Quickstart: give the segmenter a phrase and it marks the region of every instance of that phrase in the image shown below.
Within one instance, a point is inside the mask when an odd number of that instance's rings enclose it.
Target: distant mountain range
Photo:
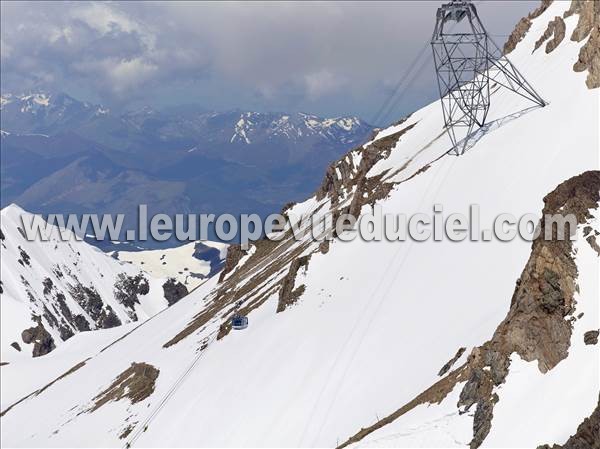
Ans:
[[[263,215],[278,211],[284,202],[303,199],[311,193],[325,167],[351,147],[359,145],[371,135],[373,127],[356,117],[323,118],[303,113],[262,113],[237,110],[224,112],[205,111],[198,106],[159,111],[146,107],[136,111],[114,112],[100,105],[78,100],[64,93],[37,93],[19,95],[6,93],[1,95],[1,207],[14,202],[35,213],[126,213],[133,220],[138,203],[148,203],[150,213],[258,213]]]

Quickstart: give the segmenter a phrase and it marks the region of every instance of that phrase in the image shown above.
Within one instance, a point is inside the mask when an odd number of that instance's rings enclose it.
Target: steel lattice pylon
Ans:
[[[445,125],[453,145],[450,153],[459,155],[464,153],[469,136],[477,129],[485,125],[490,107],[491,89],[499,87],[508,89],[541,106],[545,107],[546,103],[502,52],[488,34],[480,20],[474,4],[465,0],[454,0],[438,8],[435,28],[431,41]]]

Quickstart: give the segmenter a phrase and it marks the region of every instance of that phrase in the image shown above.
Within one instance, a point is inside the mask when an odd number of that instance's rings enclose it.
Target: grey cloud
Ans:
[[[3,89],[30,88],[37,85],[57,89],[79,89],[108,104],[140,101],[157,105],[181,102],[199,102],[211,108],[236,107],[262,109],[296,110],[301,109],[324,113],[356,113],[370,118],[430,36],[437,2],[425,1],[397,2],[251,2],[195,3],[191,2],[53,3],[24,3],[2,2],[2,67]],[[492,34],[507,35],[518,19],[536,6],[536,1],[480,2],[480,12]],[[410,109],[435,95],[434,78],[425,73],[415,78],[414,89],[399,108]]]

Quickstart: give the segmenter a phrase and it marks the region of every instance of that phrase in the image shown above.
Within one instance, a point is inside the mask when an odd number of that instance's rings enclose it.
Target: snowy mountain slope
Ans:
[[[134,322],[108,329],[100,329],[88,332],[80,332],[58,345],[56,349],[42,357],[19,358],[3,365],[0,378],[1,386],[1,397],[0,401],[2,410],[34,391],[38,390],[46,385],[83,359],[93,356],[112,343],[139,325],[141,323]]]
[[[132,263],[140,269],[156,277],[173,278],[191,290],[204,282],[209,277],[219,272],[224,262],[228,245],[220,242],[200,241],[186,244],[178,247],[159,250],[125,251],[116,251],[111,254],[119,260]]]
[[[559,207],[580,216],[577,239],[574,244],[540,239],[533,243],[531,256],[517,284],[506,319],[498,326],[491,340],[471,351],[468,358],[461,358],[453,365],[456,369],[412,401],[402,406],[393,414],[362,430],[348,442],[360,447],[423,445],[455,447],[466,445],[472,440],[487,447],[537,447],[543,442],[566,442],[581,422],[598,408],[599,376],[599,352],[593,341],[600,327],[598,298],[600,297],[598,271],[600,251],[596,241],[600,233],[599,208],[600,170],[570,179],[545,198],[546,208]],[[552,289],[551,273],[560,273],[560,289]],[[468,414],[464,413],[473,399],[478,406]],[[576,212],[578,200],[586,206]],[[561,197],[561,190],[576,189]]]
[[[2,444],[16,446],[325,446],[335,446],[411,402],[439,381],[453,387],[447,394],[425,395],[425,402],[367,436],[365,445],[467,445],[474,437],[473,426],[489,408],[489,397],[481,393],[481,404],[460,415],[456,405],[471,377],[460,378],[458,369],[439,377],[440,368],[462,348],[466,349],[452,369],[472,359],[473,350],[491,340],[510,310],[516,281],[526,270],[533,248],[529,241],[395,242],[334,241],[327,245],[305,238],[296,243],[287,232],[281,242],[258,241],[247,253],[231,247],[220,283],[214,276],[183,300],[148,321],[103,352],[74,367],[44,391],[2,411]],[[468,213],[469,205],[480,204],[482,227],[500,212],[541,215],[545,197],[566,180],[599,166],[598,93],[585,85],[586,74],[572,71],[583,43],[568,40],[577,23],[577,14],[565,19],[566,37],[552,52],[531,51],[550,21],[570,7],[568,2],[555,2],[538,17],[510,57],[550,105],[515,115],[526,107],[515,95],[501,91],[494,94],[490,130],[460,159],[444,155],[449,148],[438,103],[425,107],[400,124],[383,131],[372,142],[354,150],[331,166],[315,196],[289,209],[288,214],[324,215],[329,209],[359,214],[377,203],[384,213],[432,213],[434,204],[443,204],[445,211]],[[571,316],[576,318],[570,338],[548,344],[551,353],[568,343],[568,355],[550,365],[519,361],[515,353],[502,387],[492,391],[498,395],[487,439],[509,445],[553,443],[574,432],[583,417],[591,414],[597,395],[598,345],[580,345],[581,333],[600,327],[597,317],[598,258],[581,238],[575,245],[577,278],[561,278],[559,282],[577,282],[579,289]],[[229,321],[238,300],[251,325],[244,331],[231,331]],[[526,409],[518,398],[519,390],[533,384],[542,393],[530,396]],[[531,417],[532,410],[543,410],[554,425],[549,429],[541,416]],[[555,325],[570,327],[572,322],[552,314]],[[587,371],[573,388],[572,374]],[[598,227],[592,219],[578,231],[589,235],[584,226]],[[588,178],[587,194],[599,187]],[[471,371],[489,371],[483,361]],[[525,431],[511,432],[516,420]],[[559,404],[549,412],[544,404]],[[581,203],[594,210],[588,198]]]
[[[147,319],[167,306],[162,286],[166,278],[154,277],[131,265],[120,263],[87,243],[73,239],[60,242],[57,231],[49,241],[28,241],[25,236],[21,219],[30,220],[32,216],[17,206],[11,205],[1,210],[2,242],[1,249],[2,265],[0,278],[2,282],[2,361],[7,362],[24,357],[44,355],[78,332],[114,327],[129,322]]]

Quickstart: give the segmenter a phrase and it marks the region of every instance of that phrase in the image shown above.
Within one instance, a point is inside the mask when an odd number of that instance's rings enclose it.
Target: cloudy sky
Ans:
[[[405,74],[411,71],[400,91],[404,93],[388,120],[437,98],[429,46],[438,1],[421,1],[390,2],[212,2],[208,3],[114,2],[1,2],[1,71],[3,92],[20,92],[38,89],[67,92],[76,97],[118,108],[131,108],[147,105],[161,107],[193,103],[217,110],[236,108],[265,111],[303,111],[326,115],[356,114],[371,121]],[[537,6],[538,1],[478,1],[477,5],[482,19],[495,40],[502,44],[520,17]]]

